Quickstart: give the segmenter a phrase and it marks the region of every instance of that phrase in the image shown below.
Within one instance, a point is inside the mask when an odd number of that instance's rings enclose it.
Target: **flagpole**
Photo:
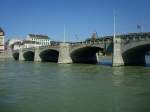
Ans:
[[[143,33],[143,23],[141,26],[141,33]]]
[[[114,15],[113,20],[114,18],[113,23],[113,28],[114,26],[113,30],[114,28],[113,37],[113,42],[115,42],[116,34],[116,16],[114,11]]]
[[[143,34],[143,17],[141,17],[141,31]]]
[[[64,39],[63,41],[65,44],[66,40],[66,29],[64,24]]]

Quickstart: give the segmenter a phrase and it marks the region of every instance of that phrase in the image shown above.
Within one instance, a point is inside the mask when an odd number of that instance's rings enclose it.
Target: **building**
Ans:
[[[51,41],[47,35],[37,35],[37,34],[29,34],[27,35],[27,39],[26,39],[27,41],[34,41],[34,42],[32,42],[32,45],[33,43],[35,44],[34,46],[37,47],[37,46],[47,46],[47,45],[51,45]],[[35,42],[35,43],[34,42]]]
[[[3,52],[4,50],[4,40],[5,34],[2,28],[0,26],[0,52]]]
[[[36,47],[40,44],[38,42],[30,40],[23,40],[22,45],[23,45],[22,48],[31,48]]]
[[[7,44],[6,45],[6,49],[9,50],[19,50],[21,48],[22,44],[22,40],[14,38],[12,39],[11,39],[6,42]]]
[[[30,34],[28,34],[26,39],[24,40],[17,39],[15,38],[8,40],[7,45],[7,49],[10,50],[8,49],[14,50],[18,50],[22,48],[31,48],[39,46],[44,46],[51,45],[51,41],[48,36],[44,35]]]
[[[18,41],[19,42],[15,42],[12,47],[13,47],[13,50],[17,50],[21,49],[22,45],[23,46],[22,42]]]

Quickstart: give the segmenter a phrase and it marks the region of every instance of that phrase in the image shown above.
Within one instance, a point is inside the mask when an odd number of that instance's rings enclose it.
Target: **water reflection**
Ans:
[[[149,99],[150,95],[150,94],[148,94],[150,90],[148,86],[146,85],[148,84],[150,80],[148,77],[150,77],[148,74],[150,71],[148,68],[142,67],[131,67],[127,66],[129,67],[122,67],[112,68],[113,70],[112,79],[114,88],[113,91],[113,95],[116,112],[139,112],[147,110],[145,111],[150,111],[149,105],[150,101]],[[144,95],[141,95],[142,94]]]
[[[121,84],[122,84],[124,80],[125,68],[123,67],[113,67],[112,70],[112,74],[113,86],[121,86]]]
[[[150,111],[150,106],[149,108],[150,100],[150,91],[149,87],[150,79],[150,71],[149,67],[115,67],[107,66],[99,64],[98,65],[82,64],[67,64],[45,63],[19,62],[1,61],[0,68],[0,112],[137,112]]]
[[[146,55],[145,57],[146,63],[146,67],[150,67],[150,55]]]

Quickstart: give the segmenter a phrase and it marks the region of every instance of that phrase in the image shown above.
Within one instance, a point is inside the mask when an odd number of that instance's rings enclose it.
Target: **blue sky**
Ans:
[[[99,36],[109,35],[113,35],[113,10],[115,10],[117,18],[116,21],[116,30],[118,34],[132,32],[137,32],[137,24],[142,24],[145,32],[149,32],[150,30],[150,1],[148,0],[0,0],[0,26],[5,30],[6,34],[6,38],[19,37],[25,38],[28,33],[46,34],[54,40],[59,40],[59,41],[63,40],[63,29],[65,23],[66,29],[66,37],[67,41],[81,41],[91,36],[92,32],[97,32]]]

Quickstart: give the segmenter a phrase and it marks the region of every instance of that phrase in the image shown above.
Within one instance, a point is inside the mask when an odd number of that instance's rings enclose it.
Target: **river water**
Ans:
[[[62,64],[50,63],[22,62],[10,60],[0,60],[0,112],[150,112],[150,67],[141,67],[143,66],[133,67],[130,66],[126,67],[112,67],[107,64],[103,65],[77,64]]]

